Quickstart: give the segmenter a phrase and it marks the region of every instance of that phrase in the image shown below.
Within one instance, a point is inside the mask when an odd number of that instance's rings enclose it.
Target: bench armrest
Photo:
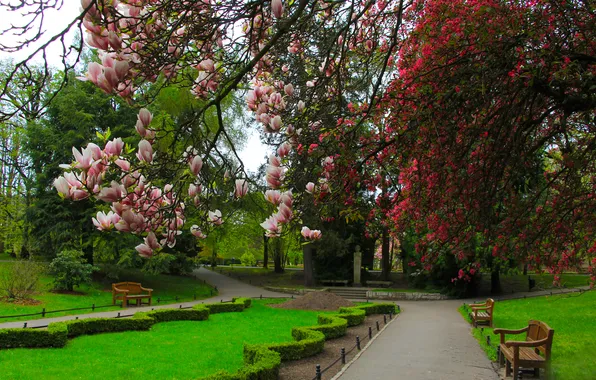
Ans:
[[[504,344],[508,347],[538,347],[543,345],[547,343],[548,342],[548,338],[543,339],[534,341],[508,341]]]
[[[486,306],[486,302],[482,303],[472,304],[467,305],[472,308],[477,307],[482,307]]]
[[[150,293],[154,290],[150,288],[147,288],[141,287],[141,290],[146,291]]]
[[[487,310],[491,308],[487,306],[471,306],[472,310]]]
[[[505,343],[505,334],[520,334],[524,332],[528,331],[529,327],[528,325],[527,327],[517,330],[499,329],[501,328],[494,329],[493,332],[495,334],[500,334],[500,343]]]
[[[129,290],[114,288],[113,291],[117,293],[129,293]]]

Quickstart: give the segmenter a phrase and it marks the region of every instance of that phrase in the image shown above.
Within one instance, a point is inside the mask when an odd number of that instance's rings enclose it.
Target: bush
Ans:
[[[366,317],[366,312],[362,309],[354,307],[355,308],[344,308],[340,309],[340,313],[336,317],[342,318],[346,320],[349,327],[360,325],[362,323],[363,323]]]
[[[0,295],[12,299],[25,299],[30,298],[33,293],[38,289],[40,276],[44,271],[44,267],[42,264],[27,260],[20,260],[11,264],[9,269],[0,273]]]
[[[256,264],[256,259],[254,255],[252,253],[248,252],[246,253],[244,253],[240,258],[241,264],[247,266],[255,266]]]
[[[4,349],[11,348],[28,347],[26,348],[53,347],[64,347],[67,342],[67,329],[65,323],[53,323],[48,326],[47,330],[30,329],[18,328],[0,329],[0,348]]]
[[[205,304],[204,306],[208,308],[210,314],[222,313],[227,312],[242,312],[245,308],[250,306],[250,299],[242,298],[234,299],[233,298],[232,302],[220,303]],[[248,302],[248,306],[245,306],[246,302]]]
[[[131,318],[92,318],[62,322],[57,322],[66,324],[68,331],[68,337],[72,338],[82,335],[88,335],[100,333],[149,330],[151,326],[155,323],[153,319],[147,316],[146,313],[137,313]]]
[[[50,264],[50,271],[55,276],[54,285],[56,289],[73,291],[74,286],[79,286],[82,284],[87,284],[91,282],[91,277],[92,273],[99,269],[90,264],[87,264],[81,251],[73,250],[66,250],[59,253],[55,259]]]

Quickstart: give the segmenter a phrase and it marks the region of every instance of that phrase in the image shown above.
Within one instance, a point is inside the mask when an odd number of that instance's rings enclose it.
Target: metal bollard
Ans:
[[[317,380],[321,380],[321,369],[320,364],[317,364],[316,367],[316,378]]]
[[[27,328],[27,322],[24,322],[24,324],[23,328]]]
[[[369,339],[373,338],[372,337],[372,327],[369,326]]]
[[[342,364],[346,364],[346,357],[345,348],[342,347],[340,351],[341,355],[341,358]]]
[[[389,319],[392,320],[392,311],[390,311],[389,315]]]
[[[92,311],[96,310],[95,309],[95,304],[93,304],[92,307]]]
[[[379,321],[376,321],[376,325],[377,331],[380,331]]]
[[[42,314],[42,318],[45,317],[46,311],[45,307],[44,309],[43,307]]]
[[[361,350],[360,339],[358,335],[356,338],[356,345],[358,350]]]
[[[179,308],[182,309],[182,304],[181,305],[180,303]]]
[[[120,318],[121,314],[122,313],[118,312],[117,317],[118,318]]]
[[[384,324],[388,323],[387,322],[387,316],[386,315],[382,316],[384,317]]]
[[[261,300],[263,297],[261,293],[260,298]]]

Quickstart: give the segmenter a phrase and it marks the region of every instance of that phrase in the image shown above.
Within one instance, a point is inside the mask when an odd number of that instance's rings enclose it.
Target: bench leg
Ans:
[[[127,307],[128,303],[127,297],[125,296],[123,296],[122,307],[125,308]]]
[[[505,359],[505,377],[509,377],[511,374],[511,364],[509,360],[507,359]]]
[[[151,306],[152,298],[150,297],[148,302],[148,306]]]
[[[513,366],[513,380],[518,380],[519,372],[519,365],[518,363],[514,363]]]

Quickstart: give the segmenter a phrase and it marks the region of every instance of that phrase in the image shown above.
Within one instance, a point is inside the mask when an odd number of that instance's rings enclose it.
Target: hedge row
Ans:
[[[244,364],[246,365],[237,372],[232,374],[222,370],[212,375],[199,379],[202,380],[277,380],[279,376],[279,370],[281,363],[281,359],[279,354],[261,345],[245,345],[244,350]]]
[[[233,298],[232,302],[226,303],[219,303],[207,304],[203,305],[209,309],[209,313],[212,314],[230,312],[240,312],[251,305],[251,298]]]
[[[51,323],[46,330],[39,330],[19,328],[0,329],[0,348],[12,348],[65,347],[68,338],[73,338],[78,336],[101,333],[131,331],[139,331],[148,330],[156,323],[171,321],[192,320],[208,320],[211,308],[215,305],[215,312],[241,311],[250,306],[252,300],[244,298],[237,298],[232,303],[218,304],[199,304],[190,309],[160,309],[147,312],[136,313],[132,318],[92,318]],[[227,305],[227,308],[222,308],[218,305]]]

